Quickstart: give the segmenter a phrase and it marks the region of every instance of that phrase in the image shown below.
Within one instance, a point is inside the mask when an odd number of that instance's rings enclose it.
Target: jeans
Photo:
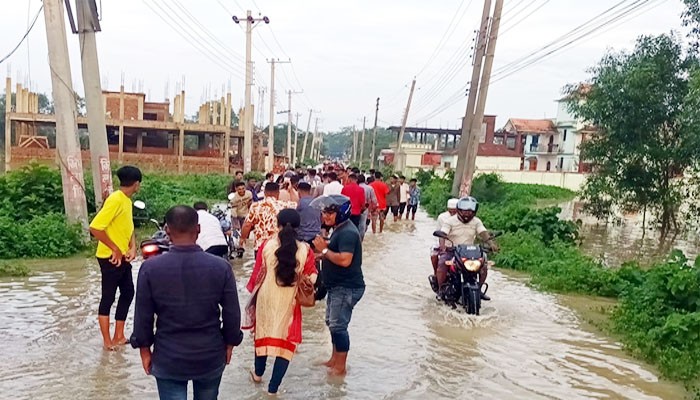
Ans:
[[[121,265],[118,267],[111,263],[108,258],[97,258],[101,271],[101,298],[99,306],[98,315],[103,316],[109,316],[110,310],[115,300],[117,288],[120,294],[116,309],[115,320],[120,321],[125,321],[127,317],[129,308],[133,299],[135,293],[132,275],[132,265],[123,258]]]
[[[273,368],[272,376],[269,383],[268,390],[269,393],[277,393],[282,380],[289,366],[289,361],[280,357],[276,357]],[[255,376],[262,377],[265,371],[267,356],[255,356]]]
[[[216,400],[218,397],[220,381],[221,381],[223,368],[218,370],[210,377],[193,380],[194,400]],[[160,400],[187,400],[187,388],[189,380],[181,380],[165,379],[156,377],[156,379]]]
[[[336,286],[328,288],[326,318],[326,323],[331,334],[331,339],[336,351],[343,353],[349,351],[350,343],[348,329],[354,307],[364,295],[365,288],[348,288]]]

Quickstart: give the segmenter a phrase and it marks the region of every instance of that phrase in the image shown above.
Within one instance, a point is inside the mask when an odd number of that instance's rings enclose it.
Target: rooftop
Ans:
[[[534,134],[543,133],[551,133],[555,134],[559,132],[558,131],[553,121],[549,119],[523,119],[511,118],[509,121],[517,132],[522,133],[536,133]]]

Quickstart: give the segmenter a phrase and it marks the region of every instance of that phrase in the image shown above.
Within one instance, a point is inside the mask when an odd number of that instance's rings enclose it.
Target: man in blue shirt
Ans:
[[[202,400],[216,399],[224,367],[230,363],[233,348],[241,343],[243,335],[240,329],[240,307],[234,276],[230,265],[220,257],[205,253],[196,243],[199,232],[198,215],[193,208],[185,206],[175,206],[166,213],[166,230],[172,243],[170,252],[149,259],[143,263],[140,269],[137,283],[134,331],[130,341],[134,348],[139,348],[145,373],[156,377],[160,399],[186,399],[188,381],[193,380],[194,398]]]

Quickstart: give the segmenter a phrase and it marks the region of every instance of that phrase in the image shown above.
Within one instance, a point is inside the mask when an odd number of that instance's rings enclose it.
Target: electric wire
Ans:
[[[27,38],[29,34],[32,30],[41,13],[43,10],[43,4],[42,4],[28,29],[22,37],[17,45],[5,56],[1,59],[0,60],[0,64],[8,59],[18,50],[21,45]]]

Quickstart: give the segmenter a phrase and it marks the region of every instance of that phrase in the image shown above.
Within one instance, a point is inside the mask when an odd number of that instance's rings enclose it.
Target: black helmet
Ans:
[[[351,202],[348,196],[333,194],[318,197],[311,202],[310,206],[318,210],[328,212],[332,212],[336,213],[335,224],[336,226],[348,220],[351,215]]]

